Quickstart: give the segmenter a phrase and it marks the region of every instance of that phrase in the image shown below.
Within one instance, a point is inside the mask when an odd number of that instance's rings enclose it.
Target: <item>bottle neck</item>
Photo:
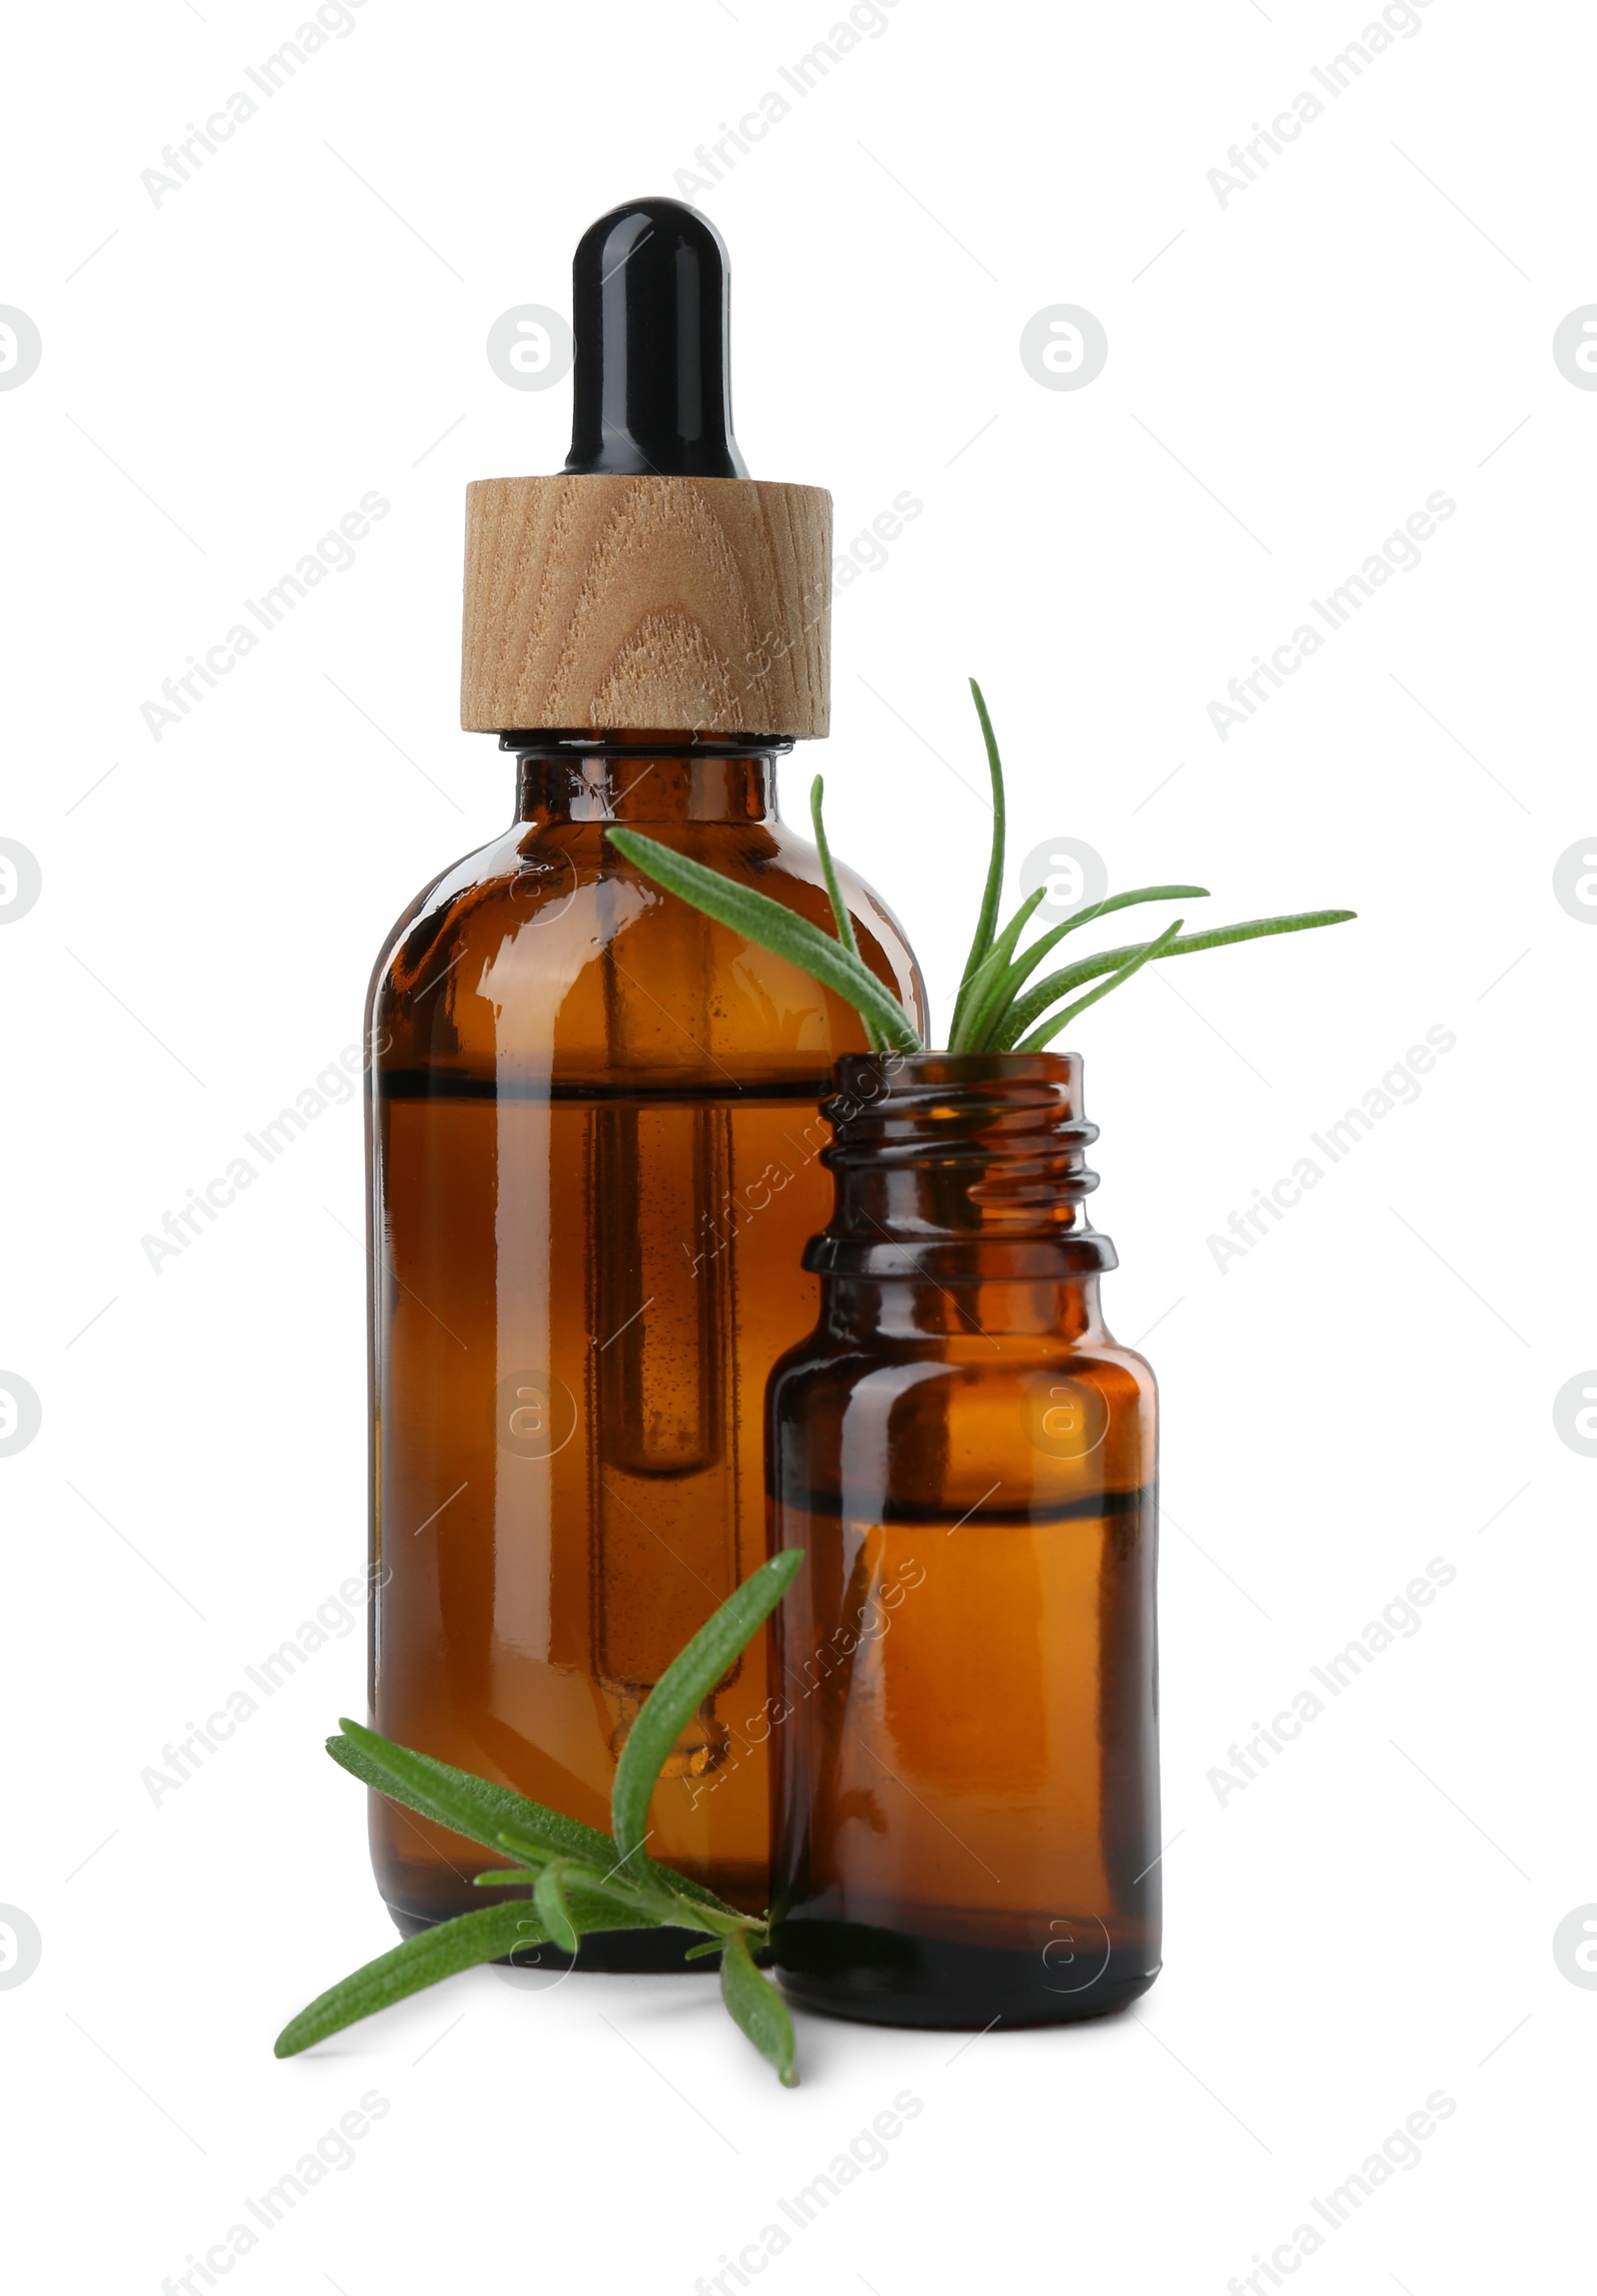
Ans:
[[[500,746],[517,756],[517,819],[538,826],[590,823],[655,824],[674,822],[777,824],[776,765],[793,744],[778,737],[739,737],[731,741],[697,740],[688,733],[505,733]]]
[[[834,1177],[834,1208],[827,1229],[807,1247],[804,1265],[822,1276],[822,1321],[835,1333],[983,1339],[1004,1331],[1080,1339],[1102,1335],[1097,1277],[1116,1263],[1113,1245],[1087,1222],[1084,1198],[1098,1184],[1084,1157],[1098,1130],[1083,1115],[1078,1055],[949,1054],[847,1056],[836,1065],[833,1094],[821,1105],[834,1134],[821,1159]]]
[[[976,1280],[967,1282],[897,1280],[882,1284],[839,1274],[822,1278],[819,1323],[827,1338],[845,1345],[865,1345],[879,1340],[937,1344],[939,1351],[959,1355],[978,1368],[1000,1339],[1035,1338],[1081,1346],[1111,1342],[1103,1320],[1097,1275],[1063,1276],[1051,1281]]]

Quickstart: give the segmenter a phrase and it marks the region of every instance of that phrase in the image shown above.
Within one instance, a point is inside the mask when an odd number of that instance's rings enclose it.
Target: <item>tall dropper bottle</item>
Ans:
[[[377,1728],[602,1826],[616,1759],[640,1702],[671,1656],[766,1550],[762,1405],[770,1364],[814,1322],[816,1290],[800,1259],[828,1204],[816,1103],[837,1052],[864,1048],[858,1015],[807,977],[659,891],[608,845],[610,824],[633,824],[823,925],[830,913],[815,854],[777,815],[776,768],[793,743],[827,731],[829,499],[819,488],[749,479],[731,430],[725,250],[710,224],[675,201],[643,200],[614,211],[585,232],[574,261],[575,404],[571,457],[556,476],[485,479],[468,488],[462,724],[497,734],[518,765],[517,818],[508,833],[442,875],[402,918],[373,980],[373,1307]],[[742,1905],[765,1905],[772,1689],[755,1648],[685,1730],[655,1804],[653,1849]],[[481,1905],[468,1880],[481,1855],[378,1804],[372,1832],[379,1882],[401,1929]],[[917,1007],[920,981],[894,920],[846,869],[843,883],[865,960]],[[648,1935],[584,1941],[585,1966],[657,1967],[674,1943]]]

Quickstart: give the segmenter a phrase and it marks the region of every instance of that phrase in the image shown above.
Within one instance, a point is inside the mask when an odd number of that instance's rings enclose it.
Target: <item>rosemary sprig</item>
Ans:
[[[722,1952],[722,1997],[732,2016],[789,2087],[797,2084],[794,2035],[786,2006],[752,1958],[769,1943],[769,1918],[744,1915],[706,1888],[645,1855],[649,1807],[659,1774],[686,1723],[772,1613],[803,1563],[802,1551],[790,1549],[758,1567],[687,1644],[642,1704],[626,1741],[614,1780],[610,1836],[455,1766],[409,1750],[347,1719],[326,1749],[342,1768],[389,1798],[514,1862],[475,1876],[478,1887],[533,1887],[534,1895],[459,1916],[400,1944],[322,1994],[285,2026],[273,2046],[277,2057],[290,2057],[352,2023],[459,1972],[547,1941],[575,1953],[583,1934],[669,1925],[705,1934],[694,1954]]]
[[[1002,766],[987,707],[976,680],[969,680],[992,779],[993,823],[988,867],[977,924],[956,997],[947,1048],[951,1053],[1040,1051],[1072,1020],[1154,960],[1351,920],[1355,911],[1324,908],[1182,935],[1179,921],[1154,937],[1078,960],[1026,987],[1036,969],[1066,935],[1116,910],[1151,901],[1208,897],[1207,889],[1190,883],[1147,886],[1106,897],[1049,929],[1022,950],[1020,936],[1046,894],[1041,889],[1026,896],[1006,925],[998,922],[1005,850],[1006,809]],[[811,814],[824,881],[837,929],[836,938],[756,889],[739,884],[642,833],[611,828],[608,840],[638,870],[760,945],[792,962],[852,1003],[863,1019],[872,1050],[923,1051],[924,1045],[902,1002],[864,964],[839,887],[821,816],[822,783],[817,776],[811,787]],[[1084,982],[1107,975],[1097,989],[1070,1000]]]

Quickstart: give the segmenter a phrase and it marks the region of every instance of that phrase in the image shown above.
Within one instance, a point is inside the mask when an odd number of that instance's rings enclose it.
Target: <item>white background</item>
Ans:
[[[158,2291],[372,2088],[389,2111],[235,2272],[243,2296],[526,2285],[694,2290],[905,2088],[923,2110],[768,2271],[772,2290],[1223,2290],[1308,2222],[1327,2234],[1300,2269],[1313,2296],[1570,2284],[1594,1999],[1554,1965],[1554,1928],[1597,1893],[1586,1815],[1594,1461],[1559,1439],[1552,1399],[1590,1364],[1590,929],[1553,896],[1557,859],[1597,830],[1589,735],[1593,396],[1554,365],[1554,326],[1592,298],[1589,10],[1433,0],[1335,101],[1311,76],[1368,20],[1354,0],[973,9],[900,0],[801,102],[779,76],[836,20],[818,0],[616,0],[579,12],[376,0],[159,207],[139,179],[296,29],[288,0],[100,3],[12,20],[0,295],[41,329],[39,371],[0,400],[8,698],[1,832],[38,858],[43,894],[0,935],[8,1094],[0,1364],[42,1398],[42,1433],[1,1464],[8,1804],[0,1893],[43,1937],[36,1974],[0,1994],[7,2241],[18,2287]],[[1013,861],[1060,834],[1096,847],[1117,885],[1193,876],[1217,918],[1338,901],[1356,925],[1166,967],[1082,1022],[1116,1331],[1145,1345],[1163,1381],[1166,1975],[1118,2021],[975,2040],[799,2019],[802,2087],[783,2093],[699,1981],[587,1979],[538,1995],[479,1971],[285,2066],[269,2050],[284,2015],[392,1938],[367,1869],[359,1796],[319,1740],[362,1696],[362,1633],[334,1639],[191,1781],[153,1806],[140,1774],[363,1561],[360,1119],[338,1106],[159,1276],[140,1240],[354,1039],[372,954],[415,887],[509,818],[508,763],[455,725],[462,488],[470,476],[558,468],[570,394],[508,389],[484,357],[488,326],[513,303],[569,307],[569,251],[605,207],[658,191],[772,89],[792,113],[699,200],[732,247],[738,431],[755,473],[830,485],[842,544],[906,488],[924,512],[835,602],[833,838],[898,906],[945,1012],[981,873],[980,752],[962,678],[981,676],[1008,753]],[[372,488],[392,505],[355,556],[159,743],[140,710]],[[1207,710],[1438,489],[1457,511],[1284,689],[1222,743]],[[1269,1769],[1222,1802],[1208,1775],[1437,1555],[1455,1580]],[[1252,1251],[1219,1267],[1209,1241],[1437,1024],[1457,1045]],[[1022,325],[1058,302],[1098,315],[1110,358],[1085,389],[1042,388],[1020,362]],[[1457,2109],[1339,2232],[1311,2210],[1438,2088]],[[1223,207],[1206,176],[1306,89],[1326,113]]]

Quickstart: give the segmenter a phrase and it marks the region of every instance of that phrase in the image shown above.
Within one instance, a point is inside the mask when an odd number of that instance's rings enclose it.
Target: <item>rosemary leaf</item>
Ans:
[[[869,1027],[876,1027],[891,1048],[911,1053],[923,1050],[921,1040],[902,1004],[863,963],[827,934],[757,889],[743,885],[639,832],[611,828],[607,833],[611,844],[641,872],[749,939],[794,963],[852,1004]]]
[[[792,1549],[769,1559],[751,1574],[674,1659],[646,1698],[629,1731],[617,1768],[611,1796],[614,1840],[630,1869],[647,1836],[649,1807],[659,1773],[688,1720],[721,1679],[730,1663],[774,1610],[803,1563],[803,1550]]]
[[[327,1751],[338,1764],[367,1785],[457,1833],[497,1852],[504,1829],[512,1828],[546,1857],[575,1857],[602,1870],[615,1863],[616,1852],[609,1836],[508,1789],[399,1745],[345,1718],[339,1723],[343,1736],[327,1740]]]
[[[824,882],[832,910],[839,941],[848,954],[858,959],[859,951],[851,917],[842,895],[824,827],[822,811],[823,779],[818,775],[811,780],[810,809],[812,827]],[[863,1014],[871,1051],[885,1050],[879,1027]]]
[[[968,680],[982,731],[989,770],[993,819],[988,868],[976,929],[963,971],[961,987],[950,1028],[950,1048],[957,1043],[967,985],[992,946],[1002,886],[1005,854],[1006,806],[1002,766],[995,736],[979,683],[972,677]]]
[[[789,2012],[780,1995],[756,1968],[746,1935],[740,1932],[728,1939],[721,1964],[721,1991],[728,2010],[763,2056],[776,2068],[783,2085],[791,2087],[798,2084],[795,2061],[795,2037]]]
[[[579,1942],[579,1933],[562,1887],[562,1871],[558,1863],[550,1863],[538,1875],[534,1896],[536,1908],[551,1941],[569,1953],[576,1954]]]
[[[842,895],[822,818],[823,778],[817,774],[812,780],[810,792],[811,821],[825,885],[836,925],[838,938],[849,954],[858,959],[859,952],[850,914]]]
[[[544,1940],[541,1925],[528,1907],[514,1902],[469,1913],[425,1931],[374,1960],[322,1994],[287,2023],[273,2045],[278,2058],[291,2056],[368,2015],[467,1968],[503,1958],[520,1946]]]

